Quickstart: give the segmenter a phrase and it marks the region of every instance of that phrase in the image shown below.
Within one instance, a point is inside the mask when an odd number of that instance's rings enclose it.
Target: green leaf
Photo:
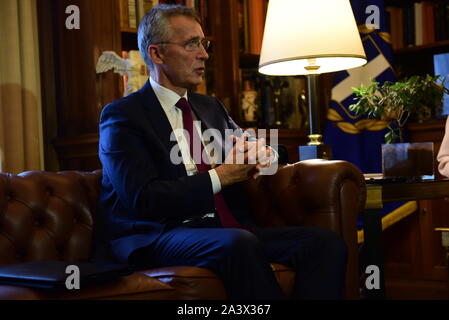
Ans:
[[[355,94],[354,103],[350,105],[349,110],[357,115],[363,115],[380,119],[384,119],[392,114],[399,114],[397,111],[401,110],[412,118],[424,115],[435,115],[437,109],[441,107],[441,102],[444,94],[449,93],[449,89],[442,85],[446,82],[446,78],[436,75],[428,75],[422,76],[414,75],[396,82],[385,81],[382,85],[372,77],[367,85],[361,84],[359,88],[352,88]],[[404,115],[403,119],[391,119],[392,122],[398,122],[403,126],[409,117]],[[391,140],[397,139],[398,135],[394,132],[387,138]]]

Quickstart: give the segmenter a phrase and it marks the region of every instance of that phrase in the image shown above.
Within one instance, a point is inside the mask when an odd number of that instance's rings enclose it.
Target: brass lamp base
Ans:
[[[320,134],[311,134],[308,136],[309,140],[309,141],[307,145],[312,146],[322,145],[324,143],[320,140],[322,139],[322,135]]]

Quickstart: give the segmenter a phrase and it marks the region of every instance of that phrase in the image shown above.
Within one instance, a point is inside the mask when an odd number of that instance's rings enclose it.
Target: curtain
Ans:
[[[0,168],[2,172],[15,173],[30,170],[42,170],[44,166],[43,153],[41,98],[38,41],[36,0],[0,0],[0,141],[1,157]]]

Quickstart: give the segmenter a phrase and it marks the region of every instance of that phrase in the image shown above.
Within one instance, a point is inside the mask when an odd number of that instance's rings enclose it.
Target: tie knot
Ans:
[[[183,113],[187,112],[191,112],[191,108],[189,103],[185,98],[181,98],[176,104],[176,105]]]

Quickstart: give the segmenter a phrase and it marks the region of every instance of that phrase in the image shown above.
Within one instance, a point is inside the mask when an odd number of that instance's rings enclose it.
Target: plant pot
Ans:
[[[433,142],[418,142],[416,143],[405,143],[383,144],[382,147],[382,171],[384,176],[389,177],[413,177],[434,176],[434,151]]]

